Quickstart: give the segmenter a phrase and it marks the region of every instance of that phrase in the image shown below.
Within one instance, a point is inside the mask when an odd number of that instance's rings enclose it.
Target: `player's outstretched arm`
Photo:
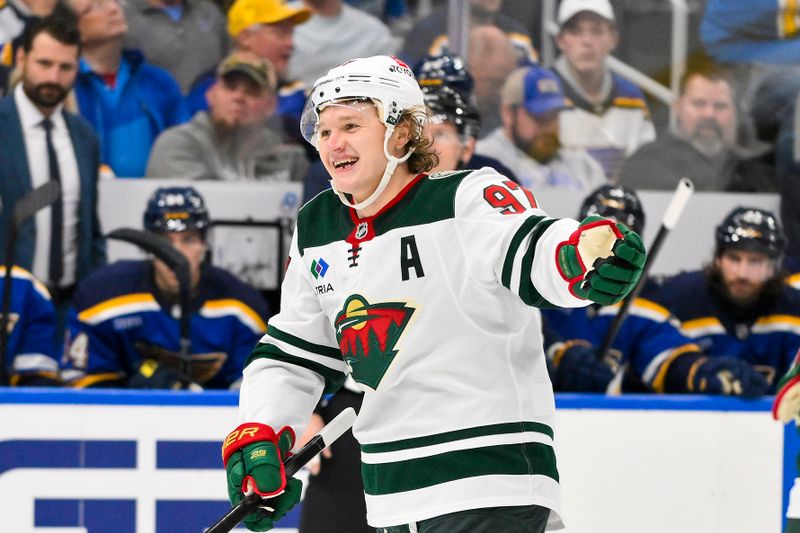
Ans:
[[[638,234],[613,220],[597,216],[590,216],[583,220],[576,231],[571,234],[568,240],[562,242],[558,245],[556,254],[557,264],[560,274],[569,284],[570,292],[580,298],[587,299],[603,305],[609,305],[619,302],[635,287],[641,277],[646,258],[646,251],[641,238]]]

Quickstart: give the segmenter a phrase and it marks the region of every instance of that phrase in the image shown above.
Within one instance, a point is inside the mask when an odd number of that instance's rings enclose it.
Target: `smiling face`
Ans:
[[[320,157],[337,190],[353,195],[356,201],[361,201],[368,197],[376,188],[387,165],[387,160],[383,151],[383,144],[386,128],[378,117],[377,109],[371,103],[359,101],[354,102],[330,104],[321,111],[317,126],[318,146]],[[394,150],[392,141],[397,135],[397,129],[390,139],[389,148],[396,155],[402,155],[398,150]]]

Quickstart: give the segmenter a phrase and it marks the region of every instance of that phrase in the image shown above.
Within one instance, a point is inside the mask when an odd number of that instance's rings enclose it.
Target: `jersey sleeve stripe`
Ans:
[[[789,315],[783,315],[777,314],[759,318],[752,327],[752,333],[790,332],[800,336],[800,317]]]
[[[362,463],[362,476],[366,493],[375,496],[416,490],[461,479],[479,476],[514,475],[529,476],[542,475],[558,481],[555,456],[552,446],[536,442],[522,443],[458,450],[417,459],[378,464],[370,464]]]
[[[20,372],[25,372],[35,370],[45,370],[57,372],[58,370],[58,364],[54,358],[40,353],[22,353],[16,355],[13,360],[13,369]]]
[[[30,272],[18,266],[13,266],[11,272],[13,278],[29,281],[40,295],[43,298],[47,300],[51,300],[51,296],[48,290],[44,284]],[[4,266],[0,266],[0,277],[4,277],[6,270]]]
[[[531,217],[522,224],[513,237],[504,261],[502,281],[503,285],[518,294],[526,305],[541,307],[555,307],[546,300],[535,287],[531,278],[535,249],[538,241],[549,226],[557,220],[544,217]]]
[[[364,444],[360,447],[364,453],[381,453],[436,445],[466,439],[494,435],[524,432],[535,432],[544,434],[553,439],[554,435],[552,428],[545,424],[537,422],[515,422],[509,423],[496,424],[463,429],[426,436],[383,443]]]
[[[68,382],[68,385],[75,388],[87,388],[102,382],[112,382],[124,380],[124,374],[120,372],[116,372],[112,373],[108,373],[86,375],[80,374],[84,376]],[[64,375],[65,379],[70,378],[67,374]]]
[[[704,317],[699,319],[688,320],[682,323],[681,328],[683,333],[692,338],[696,338],[704,335],[721,334],[726,334],[726,330],[720,321],[714,317]]]
[[[680,356],[686,353],[699,352],[700,348],[694,343],[680,346],[674,349],[662,351],[649,363],[642,376],[644,381],[657,393],[664,393],[667,375],[670,365]]]
[[[342,360],[340,368],[335,368],[322,361],[292,355],[284,351],[276,345],[271,343],[265,343],[258,346],[251,354],[245,364],[245,367],[257,359],[268,359],[301,367],[312,371],[320,375],[325,381],[325,386],[324,393],[327,394],[335,392],[341,387],[346,378],[344,362]]]
[[[216,318],[226,316],[234,316],[255,333],[262,333],[266,331],[267,326],[263,319],[249,306],[238,300],[234,299],[207,300],[200,310],[200,315],[211,318]]]
[[[501,283],[508,289],[512,290],[512,282],[515,272],[515,268],[519,262],[516,258],[522,245],[534,227],[541,221],[547,217],[541,216],[532,216],[525,221],[516,232],[512,238],[507,251],[503,266]]]
[[[100,303],[84,310],[78,314],[78,319],[83,322],[94,325],[109,319],[126,314],[145,311],[159,311],[161,308],[151,293],[135,293],[114,298]]]
[[[342,361],[342,356],[338,347],[333,347],[312,343],[290,334],[270,324],[267,333],[266,337],[274,339],[288,344],[304,351]]]

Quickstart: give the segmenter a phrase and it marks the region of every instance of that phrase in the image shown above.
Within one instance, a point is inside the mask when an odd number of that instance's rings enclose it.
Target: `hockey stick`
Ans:
[[[42,209],[55,203],[61,195],[61,187],[58,181],[51,180],[27,193],[14,204],[10,224],[7,231],[3,286],[2,316],[0,316],[0,386],[6,385],[8,378],[6,363],[8,361],[7,346],[9,335],[9,316],[11,304],[12,274],[14,263],[14,255],[18,233],[23,223]]]
[[[668,206],[662,218],[662,223],[648,253],[641,277],[638,283],[624,300],[597,352],[597,357],[603,360],[617,336],[622,324],[629,314],[631,305],[643,288],[647,275],[670,231],[674,228],[694,190],[693,183],[687,178],[682,178],[679,182]],[[619,371],[609,388],[620,378],[624,367]]]
[[[180,349],[179,356],[181,364],[180,372],[184,380],[189,380],[191,375],[190,309],[189,305],[190,285],[190,268],[188,260],[185,256],[167,241],[156,236],[149,232],[130,228],[119,228],[109,233],[106,238],[129,242],[152,254],[166,264],[176,275],[179,285],[180,320],[179,324],[180,338]]]
[[[351,406],[341,412],[315,436],[295,454],[288,457],[284,463],[285,474],[287,479],[294,476],[299,470],[324,449],[328,447],[349,429],[353,424],[356,418],[356,412]],[[249,514],[256,510],[262,502],[267,501],[252,491],[224,516],[208,529],[205,533],[227,533],[235,527]]]

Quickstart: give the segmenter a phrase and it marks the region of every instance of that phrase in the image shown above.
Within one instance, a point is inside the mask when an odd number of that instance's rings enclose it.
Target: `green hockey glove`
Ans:
[[[603,305],[611,305],[623,299],[637,284],[641,276],[646,258],[645,248],[639,235],[624,226],[604,217],[590,216],[583,220],[578,228],[567,241],[560,243],[556,251],[558,269],[563,278],[568,282],[570,291],[577,297],[590,300]]]
[[[257,423],[247,423],[241,425],[229,434],[224,441],[222,451],[227,477],[229,499],[234,507],[242,500],[245,493],[254,492],[266,498],[264,505],[244,519],[245,525],[252,531],[270,531],[274,526],[274,522],[283,517],[300,499],[302,483],[298,480],[292,478],[287,481],[283,464],[295,441],[294,431],[289,427],[285,427],[276,434],[272,428],[266,425]]]

